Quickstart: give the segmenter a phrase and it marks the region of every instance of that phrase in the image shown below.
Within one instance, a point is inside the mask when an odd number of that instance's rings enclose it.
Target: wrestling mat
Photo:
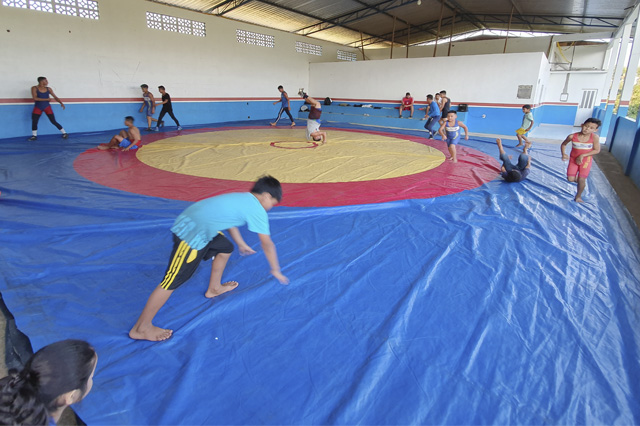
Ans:
[[[327,145],[304,142],[304,129],[270,128],[267,122],[237,122],[175,132],[145,134],[139,152],[100,152],[94,149],[114,132],[74,135],[67,141],[46,136],[31,144],[22,139],[0,140],[0,260],[0,290],[20,329],[31,339],[34,349],[64,338],[88,339],[97,349],[99,358],[93,391],[75,409],[88,424],[276,424],[280,425],[367,424],[640,424],[640,247],[639,232],[599,169],[594,164],[583,205],[572,202],[575,187],[567,182],[557,146],[535,145],[532,172],[525,182],[510,185],[499,179],[496,142],[479,138],[460,142],[458,165],[445,160],[443,141],[424,140],[424,132],[330,124]],[[162,277],[171,249],[170,227],[177,215],[193,201],[224,192],[249,190],[252,181],[266,172],[284,181],[284,202],[269,213],[272,232],[289,286],[282,286],[269,276],[267,262],[261,253],[246,258],[233,253],[223,279],[240,281],[239,288],[212,301],[204,298],[210,267],[204,263],[190,281],[175,292],[156,318],[156,324],[174,329],[174,338],[158,343],[133,341],[126,336],[150,293]],[[247,242],[259,251],[257,237],[241,228]]]

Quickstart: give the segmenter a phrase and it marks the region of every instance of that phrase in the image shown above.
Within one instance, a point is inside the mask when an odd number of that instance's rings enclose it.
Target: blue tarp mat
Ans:
[[[234,253],[224,277],[240,281],[240,288],[213,301],[204,298],[209,271],[206,265],[174,295],[156,318],[157,324],[175,329],[174,338],[160,343],[131,341],[127,335],[149,294],[162,277],[171,248],[169,228],[177,214],[190,203],[142,196],[99,186],[78,176],[71,167],[75,156],[109,137],[104,133],[72,136],[69,142],[47,136],[32,144],[17,139],[0,141],[0,221],[1,292],[20,329],[30,337],[35,349],[64,338],[85,338],[98,348],[99,360],[93,391],[76,409],[88,424],[583,424],[640,424],[640,255],[638,230],[599,169],[594,165],[583,206],[573,202],[575,187],[565,181],[565,168],[557,146],[537,145],[533,151],[534,169],[527,181],[516,185],[495,180],[476,189],[438,198],[334,208],[275,208],[270,214],[273,236],[291,285],[282,286],[268,276],[266,262],[261,254],[245,259]],[[476,138],[463,144],[497,156],[495,143]],[[258,249],[257,239],[244,229],[248,242]]]

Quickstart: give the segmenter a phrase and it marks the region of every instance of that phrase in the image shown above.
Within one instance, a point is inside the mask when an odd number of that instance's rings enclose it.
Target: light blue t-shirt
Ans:
[[[249,230],[256,233],[270,235],[268,216],[266,211],[255,196],[250,193],[230,193],[213,197],[194,203],[179,215],[171,229],[173,233],[188,244],[192,249],[201,250],[221,231],[247,224]]]
[[[438,105],[435,101],[432,101],[430,105],[428,116],[431,117],[436,117],[441,115],[440,109]]]
[[[529,128],[534,120],[533,118],[533,114],[529,111],[530,112],[525,113],[523,117],[522,128],[527,129]]]

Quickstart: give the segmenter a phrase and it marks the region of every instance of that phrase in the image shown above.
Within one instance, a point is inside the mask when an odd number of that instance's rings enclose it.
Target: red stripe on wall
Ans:
[[[234,101],[238,102],[255,101],[279,101],[279,98],[273,97],[233,98],[229,97],[221,97],[217,98],[172,98],[172,102],[217,102]],[[133,102],[142,102],[142,97],[139,98],[61,98],[62,101],[66,103],[110,103]],[[27,98],[0,98],[0,104],[24,104],[33,103],[34,100]],[[290,100],[302,100],[302,98],[295,98],[291,97]],[[159,96],[155,98],[159,101],[160,97]]]

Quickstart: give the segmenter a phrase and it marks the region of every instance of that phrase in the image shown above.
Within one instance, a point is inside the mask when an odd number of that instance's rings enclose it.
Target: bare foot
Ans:
[[[163,329],[152,325],[152,326],[146,329],[142,330],[135,328],[137,327],[132,328],[129,333],[129,337],[136,340],[161,341],[169,339],[172,335],[173,331],[168,329]]]
[[[99,145],[97,148],[100,150],[107,150],[110,148],[106,145]]]
[[[276,123],[270,123],[271,126],[275,126],[278,124]]]
[[[295,127],[296,126],[295,122],[292,122],[291,125],[291,127]]]
[[[453,164],[454,163],[458,163],[457,157],[456,159],[452,159]]]
[[[514,147],[520,147],[524,145],[521,143],[518,144]]]
[[[583,203],[584,202],[582,198],[580,197],[576,197],[574,200],[579,203]]]
[[[232,281],[221,284],[222,288],[222,289],[217,292],[214,292],[208,289],[204,296],[207,298],[213,298],[230,291],[236,288],[239,284],[239,283],[235,281]]]
[[[532,142],[526,142],[525,145],[524,151],[528,151],[531,147],[532,146]]]

